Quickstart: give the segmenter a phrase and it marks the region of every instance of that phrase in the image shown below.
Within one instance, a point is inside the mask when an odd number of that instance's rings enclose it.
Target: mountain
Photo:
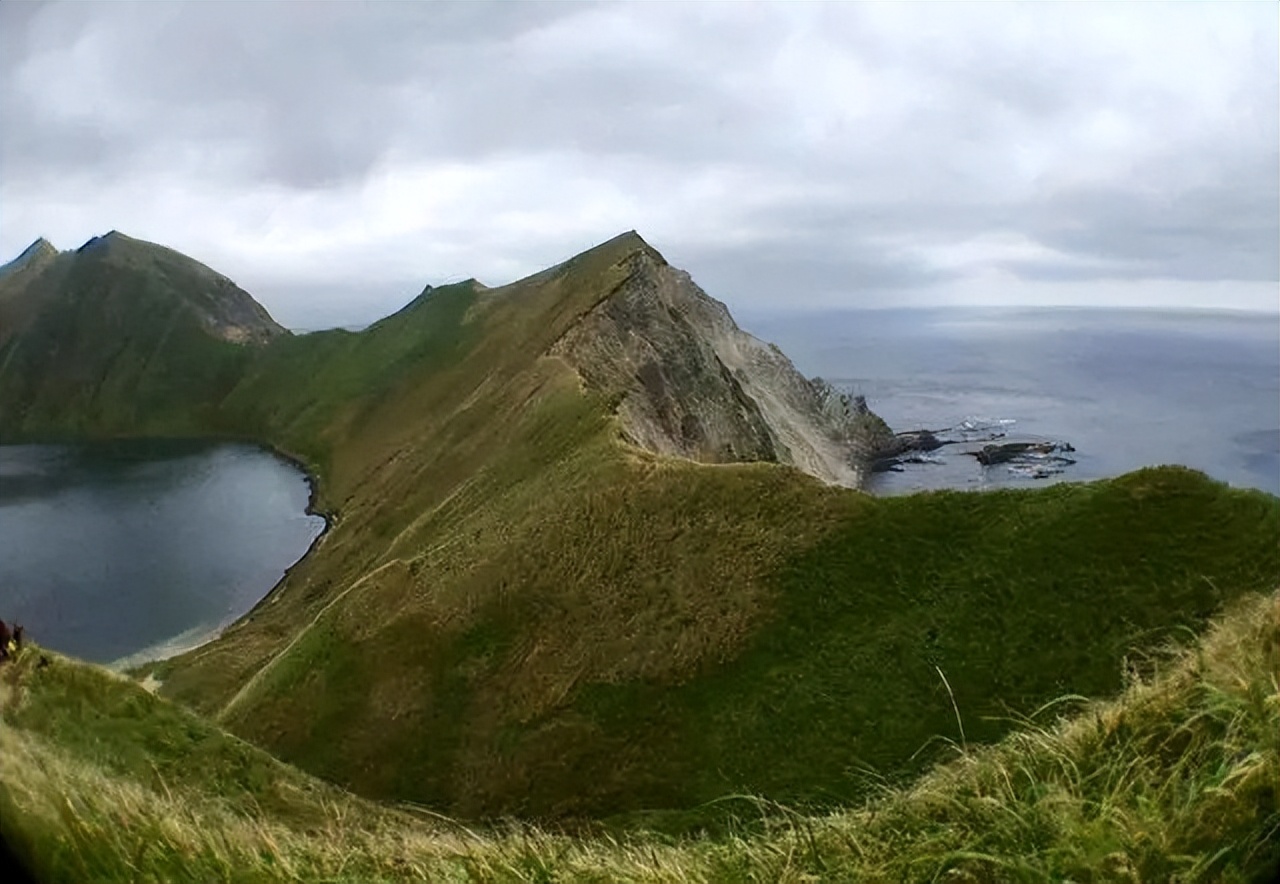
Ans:
[[[557,306],[582,303],[583,316],[559,315],[564,335],[548,351],[569,361],[593,391],[616,397],[627,439],[650,450],[708,462],[768,461],[794,465],[831,483],[857,486],[868,463],[867,453],[885,443],[891,433],[873,414],[800,375],[781,352],[738,330],[722,304],[711,299],[631,231],[561,266],[513,286],[520,292],[610,257],[624,272],[615,290],[583,292]],[[121,432],[157,419],[156,410],[178,429],[193,430],[209,418],[183,414],[180,404],[155,410],[125,394],[157,379],[144,376],[148,363],[164,373],[167,384],[200,412],[232,391],[244,354],[220,343],[260,345],[286,333],[252,297],[225,277],[172,250],[112,231],[61,257],[41,238],[0,274],[0,304],[27,304],[0,324],[0,346],[13,339],[15,345],[0,354],[0,390],[36,378],[52,392],[20,388],[0,397],[10,407],[8,432],[40,434],[45,421],[56,426],[59,418],[41,411],[41,402],[56,399],[58,413],[97,418],[103,432]],[[431,288],[364,338],[380,342],[411,326]],[[387,354],[369,353],[358,358],[374,374],[390,368]],[[320,355],[341,333],[314,336],[301,348]],[[191,358],[172,352],[155,352],[179,337]],[[191,375],[202,366],[226,366],[222,374]],[[501,301],[505,289],[485,294],[481,302]],[[80,430],[97,432],[92,418]],[[483,289],[472,279],[461,287]]]
[[[194,414],[209,409],[234,383],[250,354],[245,351],[287,333],[244,291],[209,268],[174,251],[113,232],[91,239],[75,251],[59,253],[40,239],[0,273],[0,439],[55,435],[198,432],[203,424]]]
[[[892,445],[892,433],[876,416],[820,383],[803,378],[781,351],[740,330],[723,304],[708,297],[685,272],[674,269],[632,231],[620,241],[634,245],[628,278],[579,320],[550,350],[571,363],[590,389],[619,397],[619,414],[629,440],[650,450],[706,462],[768,461],[792,465],[829,483],[857,487],[873,452]]]
[[[210,285],[203,273],[176,287],[155,269],[174,258],[121,240],[131,258],[72,273],[103,244],[49,264],[32,319],[0,349],[0,431],[12,439],[166,432],[247,437],[291,454],[311,469],[330,528],[263,602],[211,644],[143,671],[172,699],[281,759],[369,798],[412,801],[458,816],[590,817],[703,806],[729,794],[754,794],[800,806],[844,806],[867,795],[867,769],[889,779],[907,777],[946,752],[937,735],[978,743],[1000,739],[1014,717],[1068,694],[1108,695],[1122,688],[1125,657],[1181,628],[1198,628],[1230,601],[1275,587],[1280,574],[1280,501],[1169,466],[1105,482],[983,494],[947,493],[878,500],[851,488],[889,431],[865,406],[800,376],[782,354],[739,330],[726,311],[632,232],[523,280],[490,289],[473,280],[425,290],[402,310],[361,332],[264,333],[229,342],[195,314],[189,289]],[[171,351],[148,317],[163,311],[184,331],[186,351]],[[97,372],[58,389],[44,378],[69,376],[54,347]],[[146,362],[94,357],[121,340]],[[204,374],[187,364],[187,350],[203,352]]]
[[[0,267],[0,279],[21,273],[27,273],[36,271],[57,255],[57,249],[47,240],[42,237],[36,239],[14,259]]]

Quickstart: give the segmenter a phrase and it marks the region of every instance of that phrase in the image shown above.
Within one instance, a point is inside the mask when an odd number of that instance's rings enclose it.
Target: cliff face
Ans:
[[[586,315],[555,346],[552,352],[569,360],[592,389],[620,398],[618,409],[628,440],[642,447],[707,463],[766,461],[792,465],[831,484],[853,487],[860,485],[873,454],[892,438],[888,427],[859,401],[851,401],[820,380],[805,379],[778,348],[739,329],[724,305],[708,296],[685,272],[674,268],[636,237],[639,246],[626,258],[630,272],[624,283]]]

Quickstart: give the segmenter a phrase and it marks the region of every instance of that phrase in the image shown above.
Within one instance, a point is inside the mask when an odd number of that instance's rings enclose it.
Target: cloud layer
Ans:
[[[963,303],[1106,303],[1275,309],[1280,267],[1280,82],[1275,4],[1082,5],[610,4],[4,4],[0,13],[0,249],[14,255],[39,234],[65,249],[110,228],[177,247],[237,279],[288,325],[366,322],[402,304],[425,284],[470,276],[500,285],[633,227],[729,305],[761,309]]]

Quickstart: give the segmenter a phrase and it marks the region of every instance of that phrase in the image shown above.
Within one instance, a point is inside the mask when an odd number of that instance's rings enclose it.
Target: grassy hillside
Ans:
[[[212,425],[218,401],[235,385],[256,354],[255,346],[285,333],[258,304],[226,278],[180,254],[112,232],[75,251],[44,258],[36,265],[0,279],[0,441],[118,435],[199,435]]]
[[[40,666],[41,650],[31,647],[0,675],[0,833],[22,852],[42,881],[289,881],[620,882],[1005,881],[1012,882],[1105,881],[1264,882],[1280,863],[1280,692],[1280,595],[1244,599],[1198,643],[1180,654],[1143,658],[1154,677],[1130,682],[1114,703],[1060,703],[991,748],[951,747],[953,758],[906,788],[885,787],[864,803],[829,815],[807,815],[767,801],[737,800],[738,823],[720,835],[673,838],[647,827],[562,834],[524,826],[476,830],[435,816],[372,805],[305,776],[118,676],[50,654],[51,665]],[[1054,722],[1051,715],[1069,709],[1071,717]]]
[[[973,742],[1000,737],[1012,712],[1026,713],[1064,692],[1095,695],[1115,690],[1130,646],[1155,644],[1180,627],[1198,628],[1225,600],[1274,585],[1280,570],[1280,502],[1259,493],[1232,491],[1186,470],[1151,470],[1106,483],[984,495],[953,493],[879,500],[818,487],[806,477],[767,466],[709,468],[622,453],[605,439],[581,443],[565,432],[567,454],[508,486],[497,468],[404,536],[227,701],[202,706],[236,732],[295,763],[372,797],[412,799],[465,815],[598,815],[649,807],[687,807],[741,790],[791,802],[832,804],[863,794],[868,767],[884,775],[906,775],[934,756],[926,743],[937,733],[959,738],[948,684]],[[261,633],[247,627],[159,672],[171,694],[197,706],[219,696],[229,659]],[[571,397],[546,416],[548,426],[592,432],[590,413],[572,424]],[[515,465],[550,452],[533,444],[509,449]]]
[[[978,495],[950,493],[877,500],[772,464],[706,466],[641,451],[621,441],[615,390],[588,390],[553,347],[596,305],[629,284],[649,247],[631,233],[533,277],[496,290],[472,282],[431,290],[367,331],[281,336],[251,347],[204,336],[198,346],[166,331],[166,310],[182,312],[160,273],[96,276],[78,262],[71,306],[44,315],[54,344],[83,316],[119,315],[125,348],[108,363],[71,362],[90,374],[62,390],[35,369],[19,371],[30,400],[0,392],[6,416],[20,412],[19,435],[193,432],[253,438],[299,456],[315,471],[332,528],[262,605],[211,644],[154,668],[163,692],[281,758],[366,796],[417,801],[466,817],[516,814],[555,819],[696,806],[736,791],[819,808],[859,799],[878,777],[906,778],[943,750],[936,735],[985,742],[1006,733],[1010,719],[1065,693],[1100,694],[1118,689],[1124,655],[1183,628],[1198,628],[1226,602],[1280,582],[1280,499],[1234,490],[1178,468],[1145,471],[1110,482]],[[23,333],[21,353],[41,355],[38,321]],[[86,327],[69,340],[104,342]]]

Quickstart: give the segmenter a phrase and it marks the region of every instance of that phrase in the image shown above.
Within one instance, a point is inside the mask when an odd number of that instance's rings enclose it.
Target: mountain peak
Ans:
[[[561,264],[535,275],[530,279],[567,269],[618,264],[636,255],[644,255],[654,259],[659,266],[667,266],[666,259],[634,230],[629,230],[602,242],[586,250]]]
[[[658,251],[649,244],[634,229],[622,233],[598,245],[584,254],[590,254],[597,251],[615,254],[620,258],[642,252],[658,258],[663,265],[667,263]]]
[[[19,262],[43,255],[57,255],[57,250],[50,241],[43,237],[38,237],[19,254],[11,263],[15,263]]]
[[[285,332],[253,298],[227,277],[195,259],[165,246],[128,236],[114,229],[104,234],[92,237],[68,255],[69,267],[80,269],[78,278],[93,279],[94,300],[115,299],[117,315],[127,315],[145,299],[153,299],[146,310],[160,309],[162,304],[177,304],[213,337],[236,343],[263,342]],[[74,292],[85,293],[73,285]]]
[[[113,229],[104,234],[92,237],[77,249],[76,253],[83,253],[116,245],[145,243],[141,240],[126,236],[117,230]]]
[[[0,267],[0,277],[25,269],[41,265],[58,254],[57,250],[45,237],[39,237],[29,245],[14,259]]]
[[[656,452],[711,463],[769,461],[791,465],[830,484],[858,487],[874,455],[891,433],[879,418],[864,410],[855,414],[842,408],[838,393],[804,377],[781,351],[739,329],[725,305],[706,294],[687,273],[672,267],[633,230],[596,247],[568,264],[586,267],[588,262],[626,263],[629,274],[610,288],[556,343],[551,352],[568,360],[589,387],[616,399],[621,428],[630,443]]]

